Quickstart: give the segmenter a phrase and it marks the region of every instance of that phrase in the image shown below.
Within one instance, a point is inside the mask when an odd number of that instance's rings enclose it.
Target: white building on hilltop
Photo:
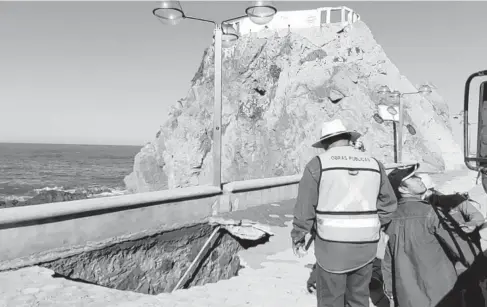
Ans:
[[[240,36],[246,34],[255,33],[265,29],[275,30],[288,28],[291,29],[300,29],[314,27],[319,27],[324,24],[337,23],[352,23],[360,20],[360,16],[348,7],[343,6],[341,7],[323,7],[312,10],[292,11],[278,11],[272,20],[272,21],[265,25],[256,25],[247,17],[231,22],[234,28],[236,29]]]

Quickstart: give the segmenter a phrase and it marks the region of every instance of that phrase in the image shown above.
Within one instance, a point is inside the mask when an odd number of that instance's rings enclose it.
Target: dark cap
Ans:
[[[389,173],[388,178],[395,193],[397,198],[401,197],[399,190],[398,190],[402,182],[409,178],[415,174],[419,167],[419,163],[414,164],[396,168],[392,171]]]

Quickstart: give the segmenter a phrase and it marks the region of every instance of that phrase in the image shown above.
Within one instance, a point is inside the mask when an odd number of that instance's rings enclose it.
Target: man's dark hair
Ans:
[[[415,172],[419,166],[419,164],[417,164],[404,168],[397,168],[390,172],[388,176],[388,178],[390,182],[397,199],[403,198],[399,190],[400,186],[404,187],[405,185],[403,181],[404,179],[405,178],[409,176]]]

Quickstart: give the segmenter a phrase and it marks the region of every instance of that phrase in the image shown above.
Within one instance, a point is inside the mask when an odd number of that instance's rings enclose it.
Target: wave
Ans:
[[[88,198],[92,198],[114,196],[123,195],[128,194],[128,191],[121,187],[117,188],[112,188],[104,186],[95,186],[75,188],[68,188],[60,187],[54,186],[56,187],[46,187],[38,189],[34,189],[36,195],[41,194],[47,191],[51,191],[66,192],[72,194],[83,194]]]
[[[12,201],[16,201],[20,202],[25,201],[33,197],[31,196],[24,196],[6,195],[0,194],[0,201],[6,201],[4,202]]]
[[[115,196],[129,194],[129,192],[122,188],[112,188],[104,186],[91,186],[89,187],[72,188],[56,187],[46,187],[32,190],[28,195],[10,195],[0,194],[0,208],[8,207],[32,205],[36,205],[40,204],[58,202],[78,200],[93,198],[97,198]]]

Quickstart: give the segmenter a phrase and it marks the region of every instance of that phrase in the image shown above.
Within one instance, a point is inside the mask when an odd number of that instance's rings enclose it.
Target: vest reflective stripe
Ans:
[[[356,243],[377,242],[380,237],[380,222],[377,212],[377,197],[379,192],[381,176],[378,162],[364,153],[348,146],[333,148],[319,156],[322,166],[318,204],[316,209],[317,219],[317,233],[320,238],[327,241]]]
[[[345,216],[345,215],[340,216],[334,215],[318,215],[317,218],[318,229],[320,230],[318,235],[322,239],[326,241],[344,242],[353,243],[358,243],[377,242],[380,237],[379,231],[380,229],[380,222],[376,212],[366,215]]]

